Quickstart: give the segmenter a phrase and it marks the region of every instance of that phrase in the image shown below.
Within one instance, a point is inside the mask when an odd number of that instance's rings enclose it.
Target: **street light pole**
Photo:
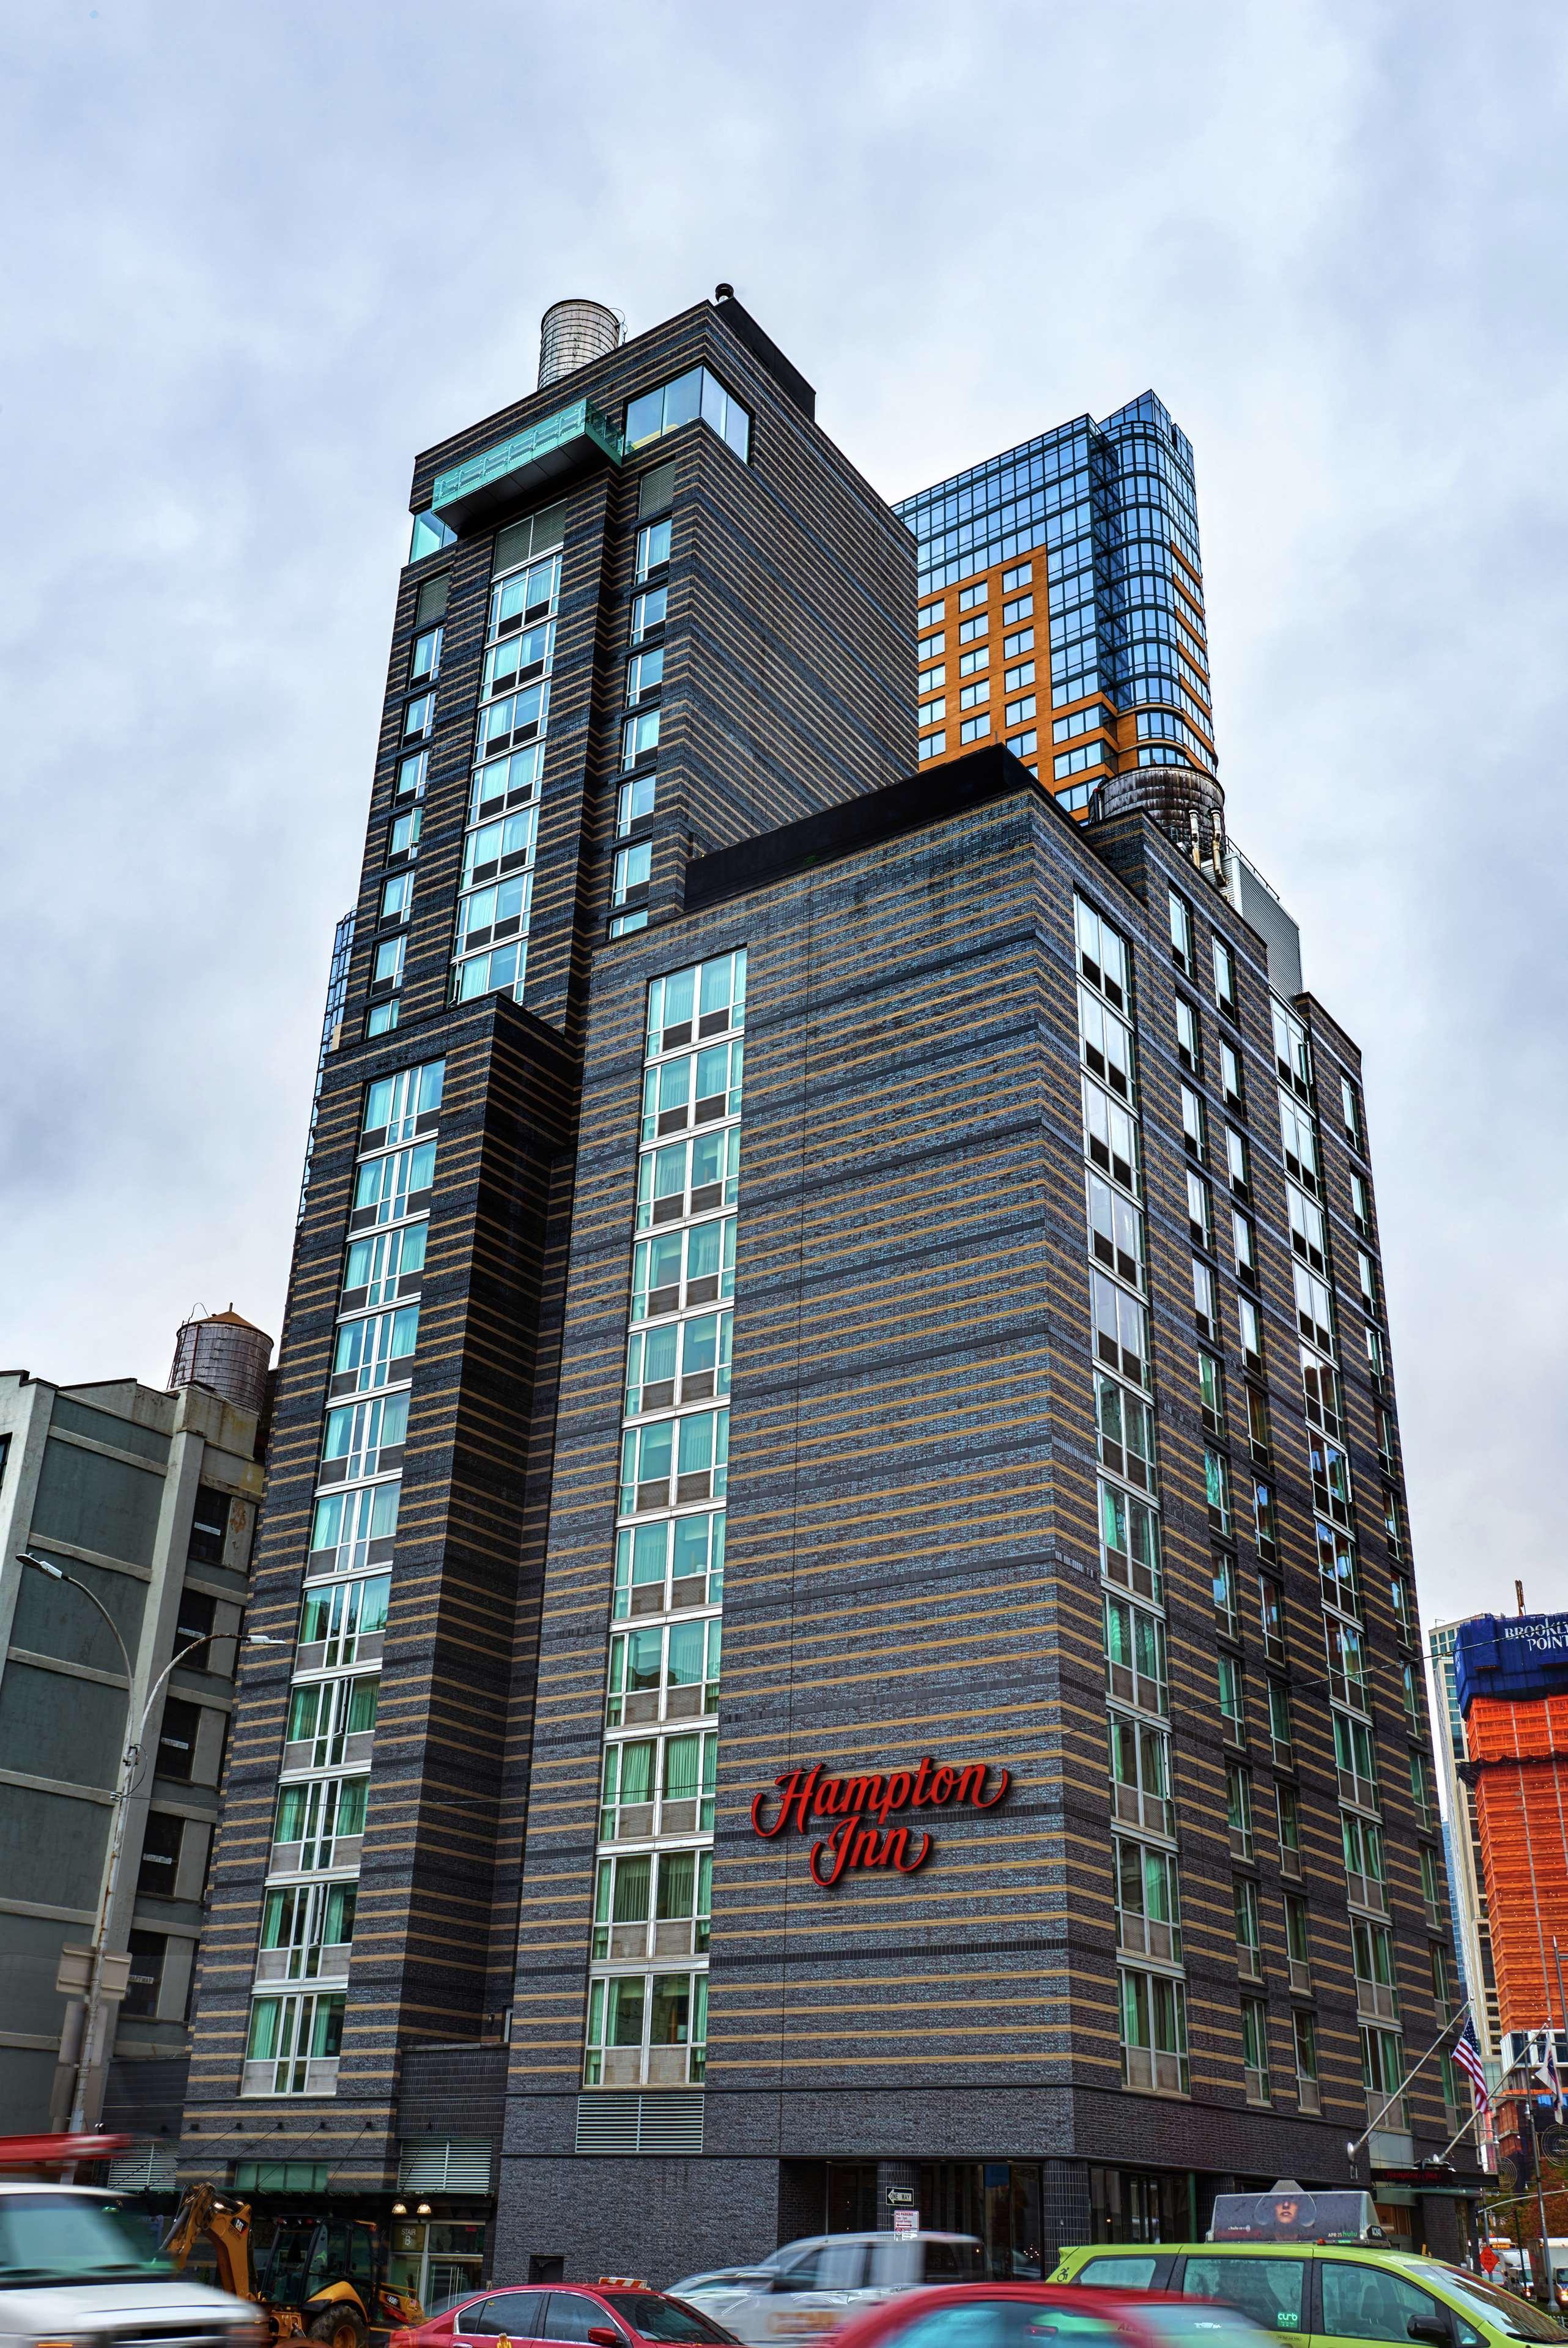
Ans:
[[[107,2002],[103,1994],[105,1946],[122,1856],[129,1807],[141,1758],[142,1742],[151,1710],[172,1671],[188,1656],[220,1634],[207,1633],[177,1651],[151,1685],[134,1735],[128,1737],[121,1758],[121,1775],[112,1798],[108,1859],[90,1950],[90,1966],[67,2133],[84,2133],[88,2081],[99,2058],[100,2015]],[[91,1589],[57,1565],[26,1552],[18,1552],[18,1560],[55,1581],[69,1585],[88,1600],[107,1624],[123,1658],[126,1674],[129,1725],[134,1678],[130,1656],[113,1618]],[[245,1633],[247,1644],[283,1644],[263,1633]]]

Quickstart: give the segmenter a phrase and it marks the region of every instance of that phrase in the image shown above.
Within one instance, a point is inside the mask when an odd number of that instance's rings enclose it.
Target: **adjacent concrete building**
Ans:
[[[67,1999],[56,1986],[63,1948],[90,1945],[99,1914],[121,1755],[153,1695],[127,1819],[116,1898],[105,1922],[105,1948],[129,1955],[128,1992],[106,2014],[116,2123],[164,2149],[142,2172],[171,2171],[188,2041],[186,2018],[218,1802],[262,1473],[256,1450],[271,1342],[231,1313],[182,1330],[178,1385],[160,1392],[129,1378],[57,1386],[23,1371],[0,1374],[0,2103],[12,2129],[45,2129],[68,2109],[75,2073],[57,2076]],[[89,2121],[104,2109],[104,2062],[84,2084]],[[153,1692],[173,1656],[195,1640],[209,1642],[170,1673],[160,1696]],[[58,1581],[21,1562],[26,1550],[67,1577]],[[105,1608],[131,1660],[129,1685],[119,1647],[98,1607]]]

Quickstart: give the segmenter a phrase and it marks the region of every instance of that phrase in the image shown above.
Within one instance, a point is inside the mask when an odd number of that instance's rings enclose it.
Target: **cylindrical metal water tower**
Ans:
[[[538,387],[542,389],[578,368],[617,349],[624,329],[619,315],[606,305],[585,298],[573,298],[556,303],[546,311],[542,321]]]
[[[232,1305],[225,1313],[191,1318],[180,1327],[169,1384],[171,1390],[197,1384],[210,1389],[238,1406],[260,1415],[265,1403],[267,1375],[274,1341],[270,1336],[235,1313]]]

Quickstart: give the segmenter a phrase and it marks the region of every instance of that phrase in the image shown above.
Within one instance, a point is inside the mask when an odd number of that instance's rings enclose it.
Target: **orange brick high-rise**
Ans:
[[[1457,1681],[1478,1816],[1502,2033],[1530,2034],[1552,2020],[1560,2031],[1566,2026],[1554,1947],[1561,1950],[1568,1974],[1568,1614],[1478,1618],[1459,1627]]]

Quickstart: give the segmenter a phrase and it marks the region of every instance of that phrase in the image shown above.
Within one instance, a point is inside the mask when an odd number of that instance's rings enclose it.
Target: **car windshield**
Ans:
[[[1463,2271],[1435,2264],[1421,2270],[1429,2280],[1469,2302],[1485,2320],[1516,2337],[1534,2341],[1562,2343],[1565,2336],[1562,2327],[1532,2303]]]
[[[37,2192],[0,2193],[0,2285],[15,2286],[150,2276],[167,2271],[166,2264],[125,2220],[115,2204],[66,2191],[40,2188]]]
[[[674,2298],[650,2293],[608,2292],[603,2294],[605,2302],[630,2328],[649,2340],[671,2343],[728,2343],[733,2336],[694,2309],[679,2303]]]
[[[1134,2312],[1137,2326],[1154,2334],[1159,2340],[1182,2343],[1213,2343],[1213,2348],[1245,2348],[1245,2343],[1261,2343],[1268,2338],[1259,2327],[1232,2308],[1197,2301],[1185,2304],[1140,2302]]]

